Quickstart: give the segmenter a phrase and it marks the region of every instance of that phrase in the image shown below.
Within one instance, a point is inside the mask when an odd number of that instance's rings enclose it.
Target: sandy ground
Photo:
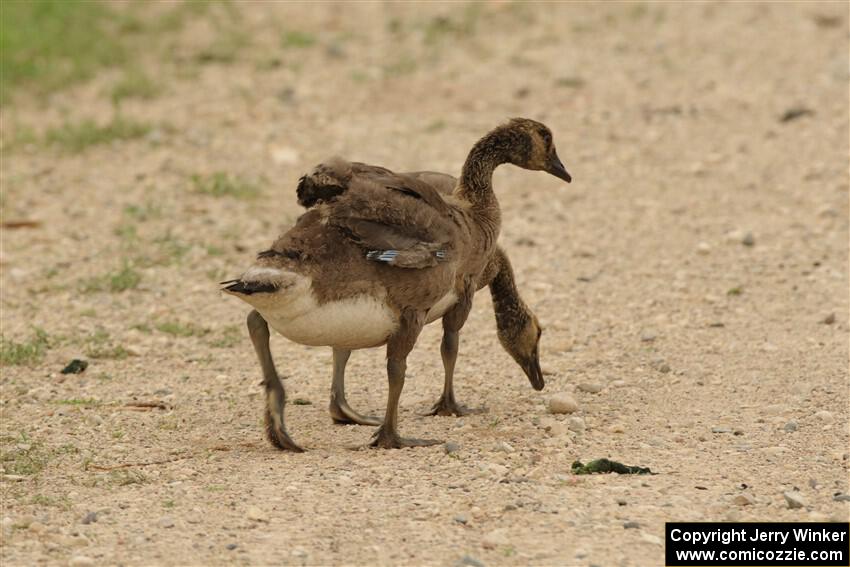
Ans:
[[[193,64],[187,56],[214,33],[202,21],[185,29],[167,60],[147,61],[166,89],[156,100],[124,102],[123,115],[156,125],[146,137],[69,154],[38,144],[3,149],[3,220],[36,219],[37,228],[2,229],[2,327],[5,340],[30,341],[33,325],[47,332],[49,348],[41,361],[2,368],[2,564],[257,565],[660,565],[665,520],[848,520],[848,503],[832,499],[848,490],[848,34],[846,4],[431,5],[236,4],[249,42],[230,63]],[[295,455],[276,451],[263,439],[260,375],[244,326],[247,306],[218,292],[217,282],[240,273],[297,216],[294,183],[313,164],[334,153],[400,170],[427,168],[457,173],[472,142],[510,115],[538,118],[550,126],[574,184],[506,166],[494,176],[504,220],[500,241],[512,256],[522,293],[544,325],[541,362],[548,373],[546,390],[536,393],[497,342],[490,298],[480,293],[463,333],[456,380],[461,401],[490,411],[461,419],[421,417],[442,389],[438,324],[427,328],[411,358],[400,410],[402,433],[456,442],[460,449],[350,450],[369,441],[372,428],[332,425],[327,412],[331,351],[271,339],[290,396],[311,404],[288,406],[289,431],[309,452]],[[115,75],[107,71],[44,102],[23,100],[3,111],[5,127],[49,128],[67,120],[106,120],[114,113],[104,91]],[[349,365],[348,398],[361,411],[382,412],[387,391],[382,350],[355,352]],[[219,171],[248,180],[261,191],[254,199],[194,192],[192,177]],[[603,457],[652,468],[654,476],[572,476],[570,463]],[[557,392],[573,393],[581,408],[572,416],[547,414],[546,399]],[[301,49],[280,48],[279,29],[310,29],[318,41]],[[110,293],[109,281],[126,264],[141,277],[136,288]],[[63,375],[58,371],[75,356],[91,362],[84,374]],[[790,510],[782,493],[797,489],[805,505]],[[598,394],[577,390],[579,383],[602,387]],[[161,408],[132,408],[137,402],[162,402]],[[782,122],[793,108],[812,111]]]

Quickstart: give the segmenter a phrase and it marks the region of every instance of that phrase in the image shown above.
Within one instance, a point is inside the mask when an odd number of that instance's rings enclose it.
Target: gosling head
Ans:
[[[513,146],[510,157],[510,162],[522,168],[533,170],[542,170],[567,182],[571,182],[571,176],[567,171],[557,154],[550,129],[542,123],[527,118],[514,118],[504,127],[512,131],[521,133],[523,137],[522,141],[518,140]]]
[[[533,313],[521,327],[509,329],[500,329],[499,337],[506,351],[510,354],[523,370],[527,376],[533,388],[538,391],[544,389],[545,383],[539,361],[539,343],[542,332],[542,328]]]

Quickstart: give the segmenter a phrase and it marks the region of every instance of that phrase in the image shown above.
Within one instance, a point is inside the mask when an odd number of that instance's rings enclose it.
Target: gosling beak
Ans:
[[[544,388],[545,384],[539,361],[539,356],[537,350],[535,350],[534,354],[527,360],[521,364],[521,366],[526,374],[533,388],[538,391],[542,390]]]
[[[554,151],[549,159],[545,171],[548,173],[566,181],[567,183],[571,183],[571,176],[567,171],[565,167],[555,152]]]

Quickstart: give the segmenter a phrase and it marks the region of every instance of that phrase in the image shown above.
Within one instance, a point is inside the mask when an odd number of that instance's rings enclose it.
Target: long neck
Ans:
[[[532,317],[531,312],[520,296],[516,287],[512,267],[506,255],[500,249],[495,252],[498,256],[498,271],[489,284],[490,293],[492,297],[499,339],[503,346],[510,352],[510,347],[524,327],[528,324]]]
[[[459,182],[458,195],[471,203],[477,208],[491,206],[495,201],[492,186],[492,175],[496,167],[509,161],[509,147],[507,146],[503,129],[497,128],[478,141],[471,150],[464,164]]]

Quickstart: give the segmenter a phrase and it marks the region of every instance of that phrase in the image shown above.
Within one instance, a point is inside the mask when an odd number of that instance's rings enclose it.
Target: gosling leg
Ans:
[[[460,416],[486,412],[484,408],[470,408],[456,403],[453,387],[453,377],[459,346],[459,333],[466,320],[471,309],[473,289],[467,285],[467,290],[454,306],[445,313],[442,319],[444,332],[441,344],[441,353],[445,375],[443,393],[427,415],[434,415],[447,416],[451,415]]]
[[[333,374],[329,410],[334,423],[339,424],[353,424],[379,426],[382,422],[381,418],[373,416],[364,416],[354,410],[349,406],[345,397],[344,380],[345,370],[351,351],[347,349],[333,348]]]
[[[389,340],[387,346],[387,369],[389,388],[387,407],[383,423],[376,432],[370,444],[372,447],[387,448],[396,448],[434,445],[442,442],[437,440],[402,438],[398,433],[398,404],[404,384],[406,368],[406,359],[413,347],[424,323],[424,313],[418,313],[412,310],[406,310],[402,313],[400,327]]]
[[[269,331],[267,323],[257,311],[253,310],[248,316],[247,321],[248,330],[263,373],[263,382],[266,392],[265,420],[267,437],[271,443],[279,449],[297,452],[305,451],[291,439],[285,428],[284,411],[286,396],[283,384],[276,370],[269,347]]]

